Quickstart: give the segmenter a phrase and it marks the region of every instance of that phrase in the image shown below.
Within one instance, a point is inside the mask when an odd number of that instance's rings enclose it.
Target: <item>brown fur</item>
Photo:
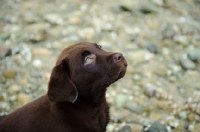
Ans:
[[[111,84],[123,77],[126,71],[127,64],[126,61],[121,53],[117,53],[107,52],[103,50],[96,44],[86,42],[82,42],[71,46],[63,50],[63,51],[58,58],[55,67],[53,68],[48,87],[48,91],[46,95],[18,109],[4,118],[0,122],[0,132],[102,132],[106,131],[106,127],[108,123],[109,119],[109,107],[106,100],[105,96],[106,88]],[[89,64],[85,61],[85,57],[89,55],[94,60]]]

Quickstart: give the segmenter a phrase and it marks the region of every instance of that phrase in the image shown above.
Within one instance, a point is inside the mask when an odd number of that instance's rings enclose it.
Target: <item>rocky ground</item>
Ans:
[[[156,132],[160,131],[165,132],[200,132],[200,0],[111,0],[107,1],[103,0],[33,0],[1,0],[0,3],[0,106],[0,111],[1,115],[6,114],[23,105],[45,94],[47,90],[47,85],[51,70],[55,63],[57,57],[61,50],[69,45],[82,41],[96,42],[101,45],[105,50],[112,51],[119,51],[124,54],[129,64],[126,76],[108,88],[107,98],[111,106],[111,119],[106,132]]]

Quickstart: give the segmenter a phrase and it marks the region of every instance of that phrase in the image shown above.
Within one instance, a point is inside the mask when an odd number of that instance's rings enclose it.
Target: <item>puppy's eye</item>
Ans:
[[[98,48],[102,49],[102,46],[101,45],[97,45],[98,47]]]
[[[93,64],[95,64],[96,55],[94,54],[89,54],[91,55],[87,55],[84,60],[84,65]]]
[[[91,58],[87,57],[85,57],[85,63],[90,63],[91,62]]]

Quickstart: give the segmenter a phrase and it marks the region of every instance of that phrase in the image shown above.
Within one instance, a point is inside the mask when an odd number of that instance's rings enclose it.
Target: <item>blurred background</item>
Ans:
[[[47,90],[48,81],[51,71],[60,52],[66,47],[81,41],[85,41],[94,42],[101,45],[106,51],[118,51],[123,53],[129,63],[126,76],[108,88],[107,95],[108,102],[111,106],[110,111],[111,119],[106,132],[156,132],[160,131],[165,132],[200,132],[200,0],[81,0],[0,0],[0,115],[8,114],[19,107],[45,94]]]

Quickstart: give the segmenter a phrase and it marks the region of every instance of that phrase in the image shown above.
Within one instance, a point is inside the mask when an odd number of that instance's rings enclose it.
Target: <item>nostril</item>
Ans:
[[[124,58],[123,57],[122,53],[118,53],[114,54],[114,60],[116,61],[120,61]]]

